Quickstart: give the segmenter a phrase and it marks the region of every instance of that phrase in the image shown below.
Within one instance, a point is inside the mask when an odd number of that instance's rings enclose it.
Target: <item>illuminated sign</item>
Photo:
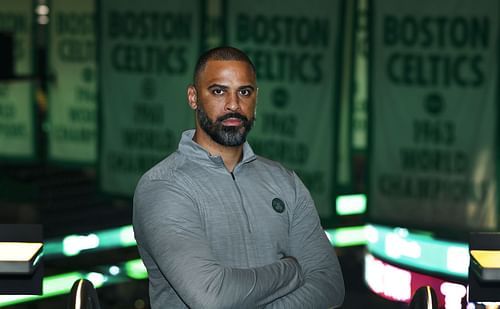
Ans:
[[[451,309],[462,309],[462,303],[465,303],[466,290],[466,286],[460,283],[448,281],[435,277],[430,276],[404,269],[386,263],[370,254],[365,254],[365,280],[369,288],[378,295],[390,300],[409,303],[416,290],[422,286],[430,286],[435,290],[440,308]]]
[[[99,247],[99,237],[95,234],[90,234],[86,236],[71,235],[64,238],[63,242],[64,254],[68,256],[78,255],[82,250],[94,249]]]
[[[367,225],[365,231],[368,251],[389,261],[396,262],[401,265],[407,265],[425,271],[430,271],[439,273],[447,276],[451,275],[460,278],[467,278],[468,274],[469,258],[469,252],[467,243],[451,242],[437,239],[428,233],[414,233],[404,228],[391,228],[378,225]]]
[[[362,214],[366,212],[366,195],[362,194],[354,194],[350,195],[341,195],[336,198],[336,210],[337,214],[341,216],[348,215],[353,215]]]

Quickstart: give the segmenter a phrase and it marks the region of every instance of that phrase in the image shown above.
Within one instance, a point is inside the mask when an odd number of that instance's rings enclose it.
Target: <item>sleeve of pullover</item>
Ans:
[[[152,256],[158,268],[171,285],[182,300],[191,308],[254,308],[263,306],[295,290],[303,283],[301,267],[295,260],[286,258],[262,267],[245,269],[230,268],[220,264],[214,257],[207,241],[200,214],[195,202],[190,196],[188,190],[174,181],[168,181],[160,180],[156,181],[146,180],[139,184],[134,197],[134,231],[138,244]]]
[[[290,235],[290,250],[289,255],[294,256],[298,261],[302,268],[305,282],[302,286],[293,292],[275,301],[266,308],[333,308],[341,306],[343,302],[345,291],[342,273],[336,254],[325,233],[322,227],[313,201],[308,191],[299,178],[295,174],[296,192],[296,207],[294,210]]]

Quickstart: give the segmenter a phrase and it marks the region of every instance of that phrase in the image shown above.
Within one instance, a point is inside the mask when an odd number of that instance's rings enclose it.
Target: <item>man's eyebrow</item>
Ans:
[[[215,83],[208,86],[207,89],[212,90],[210,89],[218,88],[226,90],[229,89],[229,86],[224,85]],[[238,87],[239,90],[244,89],[249,89],[253,91],[255,91],[256,87],[254,85],[248,84],[250,85],[245,85]]]
[[[248,89],[255,90],[256,88],[255,86],[251,85],[245,85],[241,86],[237,89]]]
[[[219,88],[226,89],[230,88],[228,86],[220,84],[214,83],[216,84],[212,84],[208,86],[208,89]]]

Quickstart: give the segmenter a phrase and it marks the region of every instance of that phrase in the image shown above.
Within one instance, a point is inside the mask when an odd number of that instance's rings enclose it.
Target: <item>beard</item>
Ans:
[[[235,112],[226,114],[213,121],[209,118],[205,111],[202,107],[198,106],[196,110],[197,112],[197,117],[201,128],[216,142],[221,145],[228,146],[239,146],[245,143],[247,135],[253,126],[255,118],[249,119],[245,116]],[[241,120],[243,123],[239,126],[225,126],[221,123],[228,118],[236,118]]]

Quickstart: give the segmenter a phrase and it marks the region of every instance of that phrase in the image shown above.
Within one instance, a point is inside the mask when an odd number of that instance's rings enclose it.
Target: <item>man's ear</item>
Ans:
[[[195,85],[189,85],[187,89],[187,95],[188,103],[191,108],[191,109],[196,110],[198,106],[197,105],[197,92],[195,87],[193,86]]]

